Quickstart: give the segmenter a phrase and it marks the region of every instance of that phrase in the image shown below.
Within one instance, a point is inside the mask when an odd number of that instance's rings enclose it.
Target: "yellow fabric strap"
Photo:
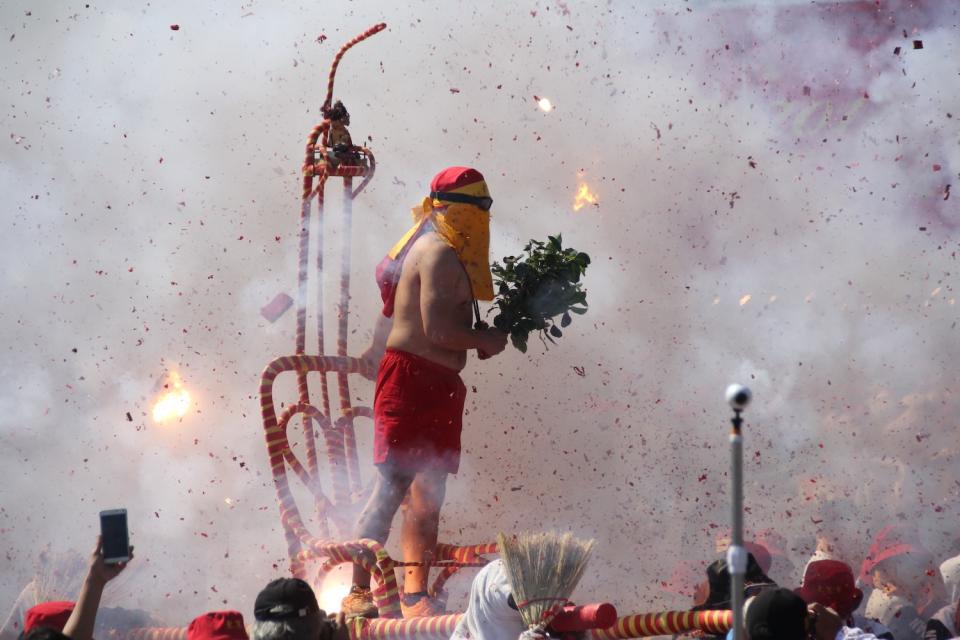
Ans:
[[[432,222],[437,233],[456,253],[466,271],[471,284],[473,295],[476,299],[488,301],[493,299],[493,285],[489,257],[489,231],[490,213],[473,205],[457,203],[446,204],[426,197],[420,206],[411,209],[415,224],[388,253],[391,258],[396,258],[420,230],[425,223]]]

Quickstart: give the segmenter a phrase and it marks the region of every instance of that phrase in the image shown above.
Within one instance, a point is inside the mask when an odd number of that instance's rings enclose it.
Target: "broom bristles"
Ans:
[[[498,536],[499,549],[521,617],[528,626],[545,628],[553,617],[562,609],[583,575],[594,545],[594,540],[578,540],[569,533],[544,532],[540,533],[523,533],[509,538],[501,532]]]

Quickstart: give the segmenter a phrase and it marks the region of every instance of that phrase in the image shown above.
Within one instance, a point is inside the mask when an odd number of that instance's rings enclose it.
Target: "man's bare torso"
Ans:
[[[424,320],[426,297],[431,297],[458,326],[469,328],[471,324],[472,298],[468,278],[453,249],[442,240],[434,231],[429,231],[417,239],[404,260],[400,279],[396,291],[393,326],[387,341],[387,347],[408,352],[457,371],[462,370],[466,363],[467,351],[443,348],[427,337]],[[438,261],[444,267],[439,279],[440,285],[437,291],[423,291],[422,286],[424,265],[437,265]],[[429,281],[438,281],[437,277],[430,277]]]

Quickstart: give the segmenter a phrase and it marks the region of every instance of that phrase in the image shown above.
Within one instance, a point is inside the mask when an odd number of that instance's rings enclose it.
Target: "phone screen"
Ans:
[[[100,514],[101,522],[102,548],[103,556],[106,560],[129,557],[129,544],[127,524],[127,515],[125,510],[116,510],[112,512],[105,512]]]

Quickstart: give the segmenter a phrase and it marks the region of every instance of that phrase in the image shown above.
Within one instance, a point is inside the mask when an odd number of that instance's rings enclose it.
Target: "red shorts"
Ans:
[[[466,388],[457,372],[422,357],[388,347],[380,364],[375,390],[374,411],[374,464],[387,464],[396,469],[410,471],[433,470],[456,473],[459,467],[462,421],[466,392]]]

